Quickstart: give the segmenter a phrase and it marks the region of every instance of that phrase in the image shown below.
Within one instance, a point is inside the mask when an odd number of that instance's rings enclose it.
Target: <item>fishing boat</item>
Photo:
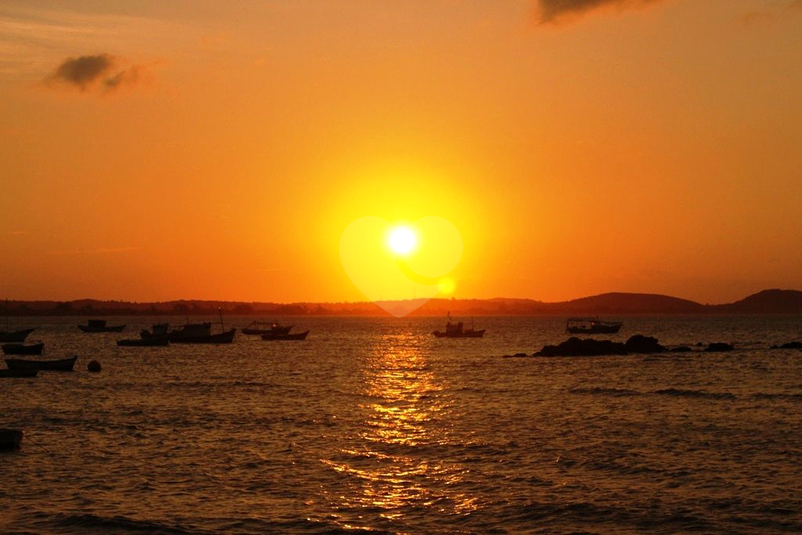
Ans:
[[[0,342],[7,343],[22,343],[27,337],[36,328],[27,329],[15,331],[0,331]]]
[[[478,338],[483,337],[486,329],[476,330],[472,327],[465,330],[463,322],[453,323],[451,320],[451,316],[449,311],[445,332],[437,330],[432,333],[436,338]]]
[[[168,334],[169,342],[174,343],[201,344],[215,344],[232,343],[236,332],[236,328],[226,330],[223,323],[222,310],[219,308],[221,329],[221,333],[211,334],[211,323],[188,324],[176,329],[171,330]]]
[[[23,431],[14,429],[1,428],[0,431],[0,450],[15,450],[20,448],[23,435]]]
[[[305,340],[308,335],[310,331],[308,330],[300,333],[288,334],[262,334],[261,336],[262,340],[268,340],[266,341],[277,340]]]
[[[33,344],[31,345],[26,345],[19,343],[15,343],[11,344],[3,344],[1,347],[4,354],[9,355],[41,355],[44,347],[44,343]]]
[[[566,332],[573,334],[613,334],[619,331],[623,324],[622,322],[614,322],[602,321],[597,317],[576,317],[567,319],[566,328]]]
[[[106,320],[88,320],[88,325],[78,325],[78,328],[85,333],[97,333],[120,332],[124,331],[125,325],[120,325],[108,326]]]
[[[72,371],[75,363],[78,357],[74,356],[66,359],[46,360],[5,359],[8,369],[13,371],[24,370],[31,370],[38,371],[42,370],[51,371]]]
[[[293,326],[281,326],[277,320],[272,321],[274,322],[266,322],[254,321],[246,327],[242,329],[242,333],[249,335],[288,335]]]
[[[4,377],[8,378],[12,377],[19,378],[28,378],[35,377],[38,373],[39,369],[34,367],[27,367],[29,368],[13,369],[0,369],[0,377]]]

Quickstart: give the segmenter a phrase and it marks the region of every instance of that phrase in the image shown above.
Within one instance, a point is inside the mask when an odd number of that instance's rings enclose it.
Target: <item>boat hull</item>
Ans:
[[[18,344],[14,343],[15,344],[2,344],[2,352],[7,355],[41,355],[44,347],[44,343],[29,345]]]
[[[34,328],[11,332],[0,332],[0,342],[7,343],[19,343],[23,342],[31,332],[35,330]]]
[[[435,337],[440,338],[482,338],[485,332],[485,328],[480,330],[469,330],[458,332],[451,333],[449,332],[435,331],[432,333]]]
[[[279,340],[305,340],[308,335],[310,331],[307,331],[299,333],[293,334],[262,334],[261,336],[262,340],[270,341]]]
[[[4,429],[0,429],[0,450],[13,450],[20,449],[23,436],[23,431],[14,429]]]
[[[104,327],[95,327],[83,325],[78,325],[78,328],[85,333],[114,333],[121,332],[125,329],[125,325],[110,326]]]
[[[237,329],[231,329],[231,330],[221,333],[205,335],[189,336],[171,335],[169,338],[170,343],[197,344],[215,344],[232,343]]]
[[[38,373],[38,368],[30,367],[31,368],[13,369],[0,369],[0,377],[15,378],[28,378],[35,377]]]
[[[15,370],[19,371],[32,370],[39,371],[43,370],[50,371],[72,371],[75,363],[78,357],[77,356],[66,359],[46,360],[5,359],[7,365],[10,370]]]

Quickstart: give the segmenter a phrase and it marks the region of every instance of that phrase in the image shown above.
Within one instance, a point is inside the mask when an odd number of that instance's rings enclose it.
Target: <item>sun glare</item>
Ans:
[[[395,254],[404,255],[410,253],[415,248],[417,241],[415,233],[409,226],[399,226],[394,228],[393,228],[389,235],[388,242],[390,248]]]

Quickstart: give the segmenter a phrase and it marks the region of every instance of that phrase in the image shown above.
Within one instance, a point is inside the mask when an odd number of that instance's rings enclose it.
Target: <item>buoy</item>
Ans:
[[[88,363],[88,371],[91,372],[100,372],[101,370],[101,366],[99,362],[95,360],[93,360]]]

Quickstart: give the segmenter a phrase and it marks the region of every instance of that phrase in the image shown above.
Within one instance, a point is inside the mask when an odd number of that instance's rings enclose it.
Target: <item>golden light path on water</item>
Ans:
[[[457,490],[468,469],[459,463],[434,461],[431,449],[449,446],[449,420],[452,410],[441,379],[435,376],[424,354],[414,347],[413,335],[394,335],[385,337],[372,350],[363,367],[365,403],[360,406],[365,414],[364,425],[350,448],[340,450],[345,456],[368,461],[348,462],[327,462],[333,469],[357,478],[353,492],[346,496],[340,496],[340,506],[349,509],[381,509],[383,518],[397,520],[412,511],[419,513],[428,509],[447,514],[462,515],[477,509],[477,498]]]

